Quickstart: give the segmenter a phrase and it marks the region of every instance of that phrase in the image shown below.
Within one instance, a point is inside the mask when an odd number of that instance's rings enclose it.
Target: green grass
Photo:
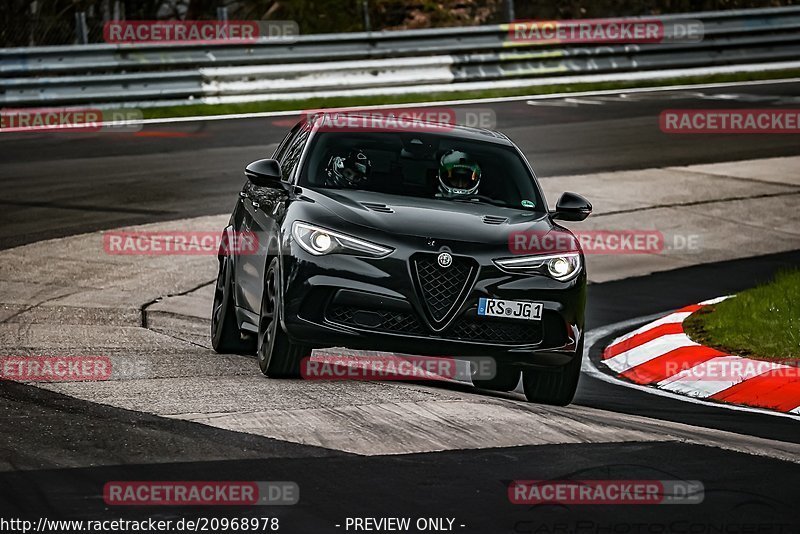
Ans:
[[[275,111],[301,110],[344,107],[442,101],[469,99],[493,98],[511,96],[523,96],[558,93],[621,89],[641,87],[746,81],[780,79],[800,77],[800,68],[780,71],[724,74],[717,75],[632,82],[616,82],[550,85],[538,87],[452,92],[409,94],[389,96],[321,98],[299,100],[255,102],[236,104],[208,105],[204,104],[150,108],[142,109],[144,118],[157,118],[205,115],[218,115]]]
[[[684,323],[684,329],[689,337],[702,344],[711,346],[728,353],[768,360],[800,360],[800,269],[778,274],[772,282],[745,291],[732,298],[713,306],[709,306],[690,316]]]

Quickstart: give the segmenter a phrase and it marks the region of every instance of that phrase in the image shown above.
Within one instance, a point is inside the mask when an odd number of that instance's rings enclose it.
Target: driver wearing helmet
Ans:
[[[445,198],[454,198],[472,195],[476,194],[480,185],[481,173],[480,167],[468,154],[455,150],[449,150],[442,155],[440,159],[438,176],[439,180],[439,191],[436,197]]]
[[[352,149],[346,157],[337,156],[333,156],[330,160],[326,168],[327,178],[327,185],[332,186],[346,188],[358,188],[365,184],[369,178],[371,173],[371,163],[365,153],[359,149]]]

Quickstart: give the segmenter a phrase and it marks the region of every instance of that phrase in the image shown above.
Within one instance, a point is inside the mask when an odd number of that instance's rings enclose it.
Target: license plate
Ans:
[[[541,303],[518,301],[513,301],[497,299],[480,298],[478,306],[478,316],[499,317],[514,319],[535,320],[541,320],[541,316],[543,307]]]

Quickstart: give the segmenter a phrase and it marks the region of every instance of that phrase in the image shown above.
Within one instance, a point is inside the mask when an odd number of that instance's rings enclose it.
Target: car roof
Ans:
[[[443,122],[430,121],[407,117],[403,117],[403,122],[412,126],[418,126],[421,131],[430,130],[426,133],[432,133],[465,139],[488,142],[508,146],[514,146],[512,142],[505,134],[491,129],[479,128]],[[392,117],[391,112],[402,112],[402,108],[398,110],[393,109],[384,114],[384,110],[376,109],[372,114],[371,110],[357,111],[337,111],[331,112],[321,111],[317,113],[307,115],[301,122],[305,122],[311,127],[318,127],[325,118],[334,118],[341,115],[345,115],[349,118],[364,119],[371,119],[377,116],[388,119]],[[446,126],[448,130],[442,131],[441,126]],[[378,129],[379,132],[385,132],[387,129]]]

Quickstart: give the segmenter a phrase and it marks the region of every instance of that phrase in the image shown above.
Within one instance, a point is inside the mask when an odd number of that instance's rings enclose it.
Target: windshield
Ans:
[[[323,189],[352,189],[454,202],[484,203],[528,211],[545,211],[533,178],[525,162],[513,147],[455,137],[441,134],[397,132],[321,132],[316,135],[300,177],[300,185]]]

